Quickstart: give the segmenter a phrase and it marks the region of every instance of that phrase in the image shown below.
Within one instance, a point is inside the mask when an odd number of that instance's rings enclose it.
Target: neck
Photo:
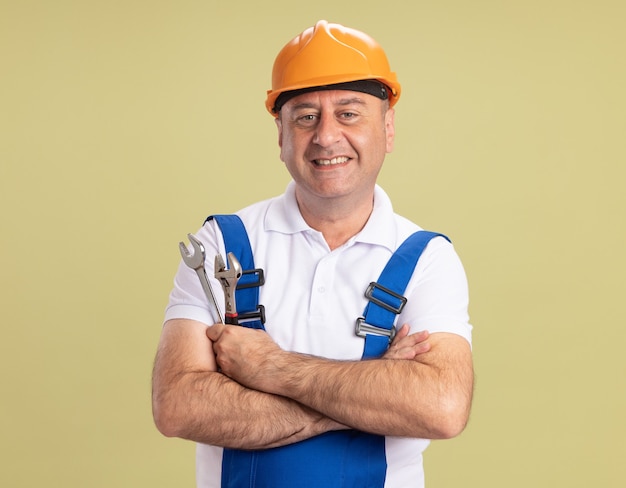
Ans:
[[[336,199],[328,199],[320,201],[310,202],[300,196],[296,193],[299,209],[304,219],[310,227],[322,233],[331,250],[338,248],[363,229],[370,216],[373,209],[373,192],[366,198],[361,199],[359,204],[355,205],[353,200],[343,201]]]

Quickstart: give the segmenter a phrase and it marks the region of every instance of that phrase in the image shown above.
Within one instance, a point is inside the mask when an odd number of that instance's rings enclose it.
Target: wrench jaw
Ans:
[[[234,277],[236,283],[241,278],[242,274],[242,267],[240,263],[233,253],[229,252],[227,256],[228,261],[229,265],[229,269]]]
[[[179,248],[181,256],[186,265],[192,269],[196,270],[204,266],[205,258],[206,255],[204,247],[201,241],[192,234],[187,234],[194,253],[190,253],[184,242],[179,242]]]
[[[187,234],[192,247],[193,253],[190,253],[184,242],[179,242],[179,248],[181,256],[185,264],[196,272],[204,292],[208,300],[214,307],[220,322],[224,324],[225,320],[217,301],[210,283],[208,279],[204,265],[206,256],[205,249],[201,241],[192,234]]]
[[[237,283],[242,274],[242,267],[238,260],[233,253],[228,253],[227,257],[229,265],[227,269],[223,257],[218,253],[215,258],[215,276],[220,282],[224,292],[226,304],[225,323],[234,325],[238,325],[238,317],[236,305],[235,295]]]

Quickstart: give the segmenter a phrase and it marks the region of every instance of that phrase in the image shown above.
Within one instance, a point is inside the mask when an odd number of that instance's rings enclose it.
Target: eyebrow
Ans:
[[[360,104],[365,105],[365,100],[359,97],[354,97],[350,98],[340,99],[338,103],[340,105]]]
[[[337,103],[337,105],[343,106],[355,104],[360,105],[365,105],[365,101],[359,97],[352,97],[348,98],[341,98]],[[296,104],[292,108],[292,110],[296,110],[313,108],[317,108],[318,104],[313,103],[309,102],[301,102]]]

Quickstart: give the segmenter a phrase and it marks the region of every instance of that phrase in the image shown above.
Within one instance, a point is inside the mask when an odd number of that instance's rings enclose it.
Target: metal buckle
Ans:
[[[355,332],[357,336],[365,338],[369,334],[380,336],[384,336],[388,337],[389,341],[391,342],[395,336],[396,332],[396,327],[394,326],[390,329],[380,327],[366,323],[364,317],[358,317],[356,323]]]
[[[265,324],[266,319],[264,306],[261,303],[255,311],[244,313],[238,313],[238,321],[240,322],[250,320],[260,320],[262,324]]]
[[[264,271],[260,267],[256,269],[246,270],[242,271],[242,277],[246,275],[255,275],[257,280],[253,281],[247,282],[241,282],[241,277],[237,284],[236,289],[243,289],[262,286],[265,282],[264,277]]]
[[[371,282],[367,289],[366,288],[365,297],[372,302],[395,314],[399,314],[402,310],[407,302],[407,298],[375,282]],[[400,301],[400,305],[396,307],[387,303],[383,301],[379,298],[372,296],[376,288],[384,292]]]

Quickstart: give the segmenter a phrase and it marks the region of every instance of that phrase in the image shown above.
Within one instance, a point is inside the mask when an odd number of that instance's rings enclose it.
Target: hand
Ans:
[[[271,369],[274,365],[272,358],[283,350],[270,338],[270,336],[264,331],[238,326],[217,324],[207,328],[206,335],[212,342],[217,364],[222,373],[241,384],[250,388],[261,390],[264,380],[268,380],[271,375]]]
[[[430,343],[427,341],[429,337],[429,332],[425,330],[409,335],[410,328],[408,324],[404,324],[397,332],[389,348],[382,357],[384,359],[398,359],[413,360],[416,356],[430,351]]]

